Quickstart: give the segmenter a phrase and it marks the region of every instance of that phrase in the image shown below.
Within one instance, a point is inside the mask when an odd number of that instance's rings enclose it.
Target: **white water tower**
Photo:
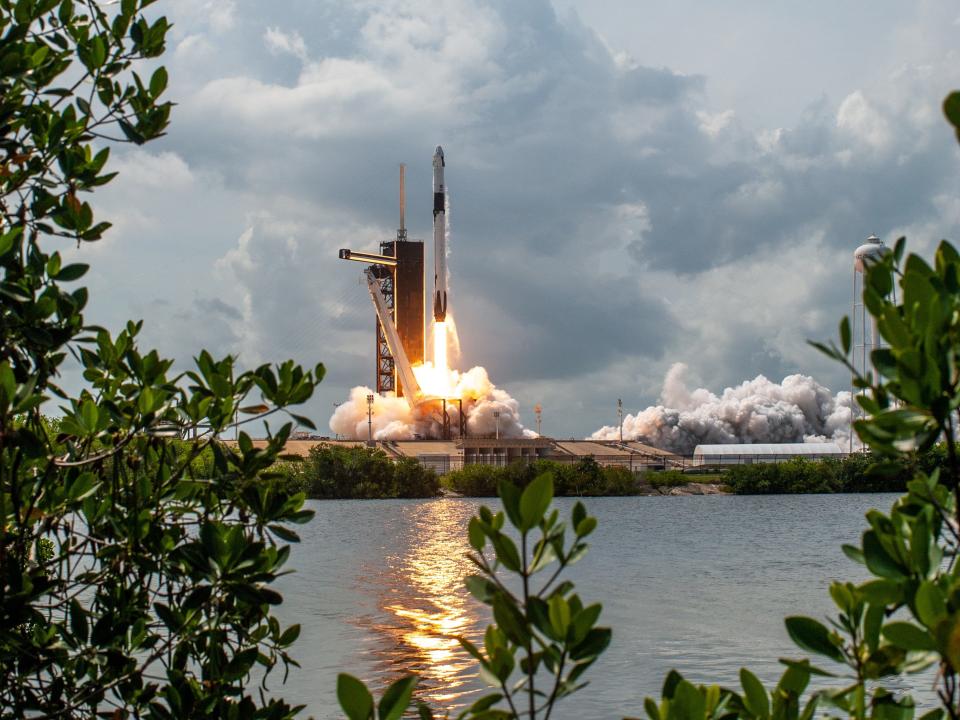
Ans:
[[[870,369],[870,352],[881,347],[881,340],[877,326],[876,318],[868,318],[863,298],[866,270],[873,263],[891,251],[878,237],[872,235],[854,251],[853,294],[853,310],[851,319],[852,363],[860,375],[865,375]],[[851,415],[850,452],[853,452],[853,432],[852,423],[857,417],[858,407],[851,396]],[[851,395],[855,394],[851,387]]]

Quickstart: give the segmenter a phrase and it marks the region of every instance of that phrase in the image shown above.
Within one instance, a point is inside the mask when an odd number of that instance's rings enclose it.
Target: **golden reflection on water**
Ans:
[[[464,580],[473,567],[467,558],[466,526],[473,509],[465,504],[441,500],[410,506],[409,534],[405,537],[406,545],[384,559],[384,574],[374,579],[382,594],[378,616],[371,624],[379,639],[372,651],[379,669],[389,681],[412,671],[420,676],[417,695],[437,710],[452,710],[466,703],[466,696],[480,688],[475,662],[460,646],[458,638],[464,635],[475,642],[482,633],[482,610],[464,589]]]

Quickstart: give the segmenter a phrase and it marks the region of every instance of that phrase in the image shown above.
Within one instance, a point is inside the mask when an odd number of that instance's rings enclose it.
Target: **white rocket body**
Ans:
[[[433,317],[436,322],[444,322],[447,309],[447,280],[446,257],[446,220],[445,216],[446,198],[444,179],[445,160],[442,148],[438,146],[433,157],[433,182],[434,204],[433,210],[434,222],[434,263],[435,267],[434,286]]]

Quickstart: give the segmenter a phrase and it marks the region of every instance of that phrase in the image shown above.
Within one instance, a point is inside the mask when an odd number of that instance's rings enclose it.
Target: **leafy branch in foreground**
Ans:
[[[164,132],[172,104],[161,100],[167,85],[166,71],[158,66],[146,81],[133,69],[162,54],[169,25],[165,18],[148,19],[143,12],[153,0],[102,3],[94,0],[0,0],[0,420],[0,718],[290,718],[301,709],[265,693],[271,670],[296,664],[289,652],[300,627],[282,627],[272,611],[283,598],[270,586],[282,573],[296,534],[289,526],[310,519],[302,498],[270,478],[269,471],[290,433],[293,423],[283,424],[260,449],[241,431],[236,449],[215,441],[216,435],[306,402],[325,373],[322,364],[308,372],[288,362],[240,373],[231,357],[218,360],[201,351],[189,373],[172,373],[173,361],[136,346],[141,324],[131,322],[116,336],[84,322],[87,289],[70,285],[87,274],[86,263],[66,264],[58,248],[99,240],[110,224],[94,220],[92,206],[81,198],[115,178],[106,168],[112,142],[146,143]],[[72,397],[57,383],[70,354],[82,369],[83,389]],[[63,417],[51,424],[40,411],[56,397]],[[194,462],[203,454],[214,456],[210,472],[194,473]],[[186,443],[168,436],[181,431],[194,437]]]
[[[461,644],[478,662],[482,678],[497,691],[482,698],[461,713],[458,718],[549,718],[558,701],[587,685],[580,678],[606,648],[611,640],[611,629],[596,626],[602,608],[599,603],[586,605],[574,591],[574,584],[560,579],[563,571],[583,556],[588,548],[585,539],[598,524],[579,501],[572,508],[569,529],[572,539],[567,543],[568,524],[560,521],[558,510],[550,508],[553,497],[553,478],[543,473],[522,490],[508,481],[502,481],[498,491],[505,510],[494,513],[484,505],[469,524],[470,559],[480,572],[467,578],[466,586],[477,599],[491,607],[495,623],[487,628],[481,648],[462,637]],[[373,704],[366,686],[354,678],[342,674],[337,694],[350,720],[368,720],[373,717]],[[421,704],[421,718],[433,718],[432,710]],[[413,677],[398,681],[412,683]]]

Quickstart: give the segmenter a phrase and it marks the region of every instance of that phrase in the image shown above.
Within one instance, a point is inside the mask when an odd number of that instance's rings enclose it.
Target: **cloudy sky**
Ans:
[[[848,379],[804,344],[807,338],[830,338],[850,302],[851,252],[870,232],[888,240],[907,233],[913,248],[927,253],[940,237],[956,237],[960,216],[958,149],[938,109],[944,94],[960,84],[956,47],[960,14],[953,3],[849,0],[636,3],[577,0],[172,0],[158,4],[175,25],[166,58],[175,108],[169,136],[142,149],[120,149],[111,162],[121,176],[97,198],[99,213],[116,224],[105,240],[78,251],[93,265],[90,320],[115,327],[129,317],[145,318],[144,342],[185,363],[203,346],[218,354],[235,353],[245,365],[288,358],[326,364],[329,375],[308,411],[324,428],[332,407],[355,385],[373,383],[373,313],[356,265],[336,260],[337,248],[372,249],[395,233],[397,165],[407,163],[410,236],[431,238],[431,154],[438,143],[446,150],[452,226],[452,301],[461,335],[463,368],[479,365],[520,401],[529,425],[534,402],[544,405],[544,433],[581,436],[614,419],[617,396],[631,412],[656,400],[668,366],[685,361],[694,381],[716,391],[762,373],[773,379],[802,371],[839,390]]]

